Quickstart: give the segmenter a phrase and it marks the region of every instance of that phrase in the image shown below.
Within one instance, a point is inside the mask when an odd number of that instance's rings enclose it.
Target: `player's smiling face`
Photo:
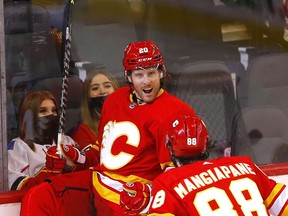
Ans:
[[[150,103],[154,101],[160,89],[160,80],[163,76],[163,72],[155,68],[144,69],[134,70],[132,71],[131,76],[128,76],[129,81],[132,83],[135,89],[136,96],[140,99],[147,103]]]

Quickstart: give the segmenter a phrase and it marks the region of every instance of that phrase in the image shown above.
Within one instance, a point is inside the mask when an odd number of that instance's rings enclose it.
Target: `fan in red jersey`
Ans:
[[[40,185],[27,193],[22,202],[21,209],[21,215],[84,215],[92,215],[96,208],[97,216],[106,215],[137,215],[147,212],[149,206],[150,194],[149,186],[156,177],[173,165],[168,150],[165,145],[168,122],[172,121],[172,116],[179,112],[185,113],[192,116],[196,115],[193,109],[187,104],[165,91],[162,87],[166,74],[163,57],[156,44],[149,41],[132,42],[126,47],[123,60],[125,76],[130,86],[125,86],[115,91],[106,99],[102,109],[99,125],[98,135],[100,146],[100,164],[93,170],[64,175],[60,177],[50,178],[50,183]],[[41,197],[45,197],[45,202],[42,201]],[[93,205],[88,201],[92,201]]]
[[[207,131],[203,122],[196,117],[181,115],[174,120],[167,135],[167,148],[169,149],[172,160],[177,168],[171,169],[157,177],[153,182],[152,193],[153,200],[149,210],[149,215],[153,216],[162,215],[191,215],[195,216],[234,215],[256,215],[260,216],[275,215],[288,215],[288,189],[283,183],[277,183],[267,177],[249,158],[245,156],[225,157],[212,160],[204,160],[207,156],[206,146],[208,139]]]

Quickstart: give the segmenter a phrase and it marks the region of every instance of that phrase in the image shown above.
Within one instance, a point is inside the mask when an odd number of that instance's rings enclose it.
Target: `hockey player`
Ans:
[[[91,171],[78,172],[50,178],[50,183],[44,183],[34,188],[24,197],[21,207],[21,215],[93,215],[93,207],[89,201],[93,200],[98,216],[105,215],[126,215],[120,205],[120,194],[126,187],[126,182],[140,182],[139,193],[127,206],[129,213],[136,215],[143,211],[147,210],[149,193],[147,184],[151,184],[156,177],[173,164],[170,159],[169,153],[165,146],[165,141],[167,128],[165,124],[176,112],[184,112],[194,117],[195,113],[190,106],[179,99],[171,95],[161,87],[166,74],[163,57],[156,44],[151,41],[131,42],[125,49],[123,63],[125,70],[125,76],[130,85],[117,90],[107,98],[103,106],[99,126],[99,143],[101,143],[100,156],[100,164]],[[40,198],[45,196],[45,202]]]
[[[165,215],[191,215],[195,216],[220,215],[256,215],[260,216],[276,215],[280,216],[288,215],[288,189],[283,183],[277,183],[267,177],[248,157],[244,156],[227,157],[211,160],[205,160],[208,156],[206,148],[208,137],[205,125],[196,117],[192,117],[183,115],[177,117],[171,125],[167,137],[167,147],[174,163],[177,168],[172,169],[160,175],[153,181],[152,194],[153,200],[149,210],[150,216]]]

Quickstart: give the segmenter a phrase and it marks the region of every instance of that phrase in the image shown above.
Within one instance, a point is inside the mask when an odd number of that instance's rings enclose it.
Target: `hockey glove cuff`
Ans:
[[[142,213],[146,213],[145,211],[149,205],[150,200],[151,186],[147,184],[144,184],[140,182],[136,182],[130,183],[132,182],[124,184],[123,186],[123,190],[120,195],[120,205],[121,209],[126,213],[124,214],[133,215],[137,215]]]

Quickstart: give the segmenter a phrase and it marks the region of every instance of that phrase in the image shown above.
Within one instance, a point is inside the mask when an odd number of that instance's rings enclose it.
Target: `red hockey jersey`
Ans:
[[[93,174],[93,183],[96,190],[103,199],[110,200],[119,206],[120,197],[118,192],[122,190],[122,184],[131,181],[140,181],[144,183],[152,183],[155,177],[162,173],[165,168],[173,165],[170,158],[169,153],[165,145],[166,134],[168,125],[167,124],[174,115],[180,111],[185,112],[189,115],[195,115],[194,110],[187,104],[163,90],[160,90],[159,94],[154,102],[141,105],[134,103],[129,87],[122,87],[110,95],[105,102],[103,107],[99,124],[99,143],[101,143],[100,150],[100,165],[94,169],[98,171]]]
[[[283,184],[277,183],[266,175],[246,156],[239,156],[235,157],[225,157],[213,160],[201,161],[188,165],[172,169],[157,177],[153,183],[152,188],[152,192],[153,200],[149,210],[150,216],[163,215],[192,215],[196,216],[221,215],[229,215],[242,216],[251,215],[255,216],[276,215],[288,215],[288,188]]]
[[[78,126],[72,133],[71,136],[79,146],[80,150],[82,150],[86,147],[90,145],[95,145],[95,149],[96,147],[99,152],[99,147],[96,135],[92,132],[86,124],[83,123],[79,125]]]

